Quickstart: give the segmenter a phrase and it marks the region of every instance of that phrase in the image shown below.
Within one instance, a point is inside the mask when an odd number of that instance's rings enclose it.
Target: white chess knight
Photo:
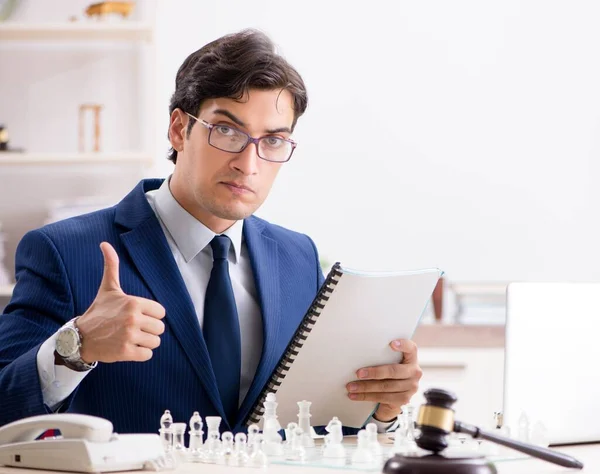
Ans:
[[[346,453],[344,446],[342,444],[343,439],[342,422],[335,416],[328,424],[325,429],[329,434],[324,437],[326,442],[323,453],[323,457],[328,458],[341,458],[345,459]]]
[[[276,413],[277,405],[276,397],[274,393],[268,393],[264,403],[263,428],[263,432],[264,444],[263,449],[266,454],[270,456],[281,456],[284,452],[282,444],[282,438],[279,432],[282,428],[280,424]]]

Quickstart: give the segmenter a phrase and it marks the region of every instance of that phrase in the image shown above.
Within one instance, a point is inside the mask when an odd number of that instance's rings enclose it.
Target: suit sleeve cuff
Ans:
[[[75,390],[89,372],[89,371],[80,372],[74,371],[64,366],[55,366],[54,357],[56,333],[42,344],[37,354],[36,360],[44,404],[52,411],[57,411],[61,405]]]
[[[367,422],[365,425],[369,423],[374,423],[377,427],[378,434],[379,433],[384,433],[395,430],[397,426],[397,419],[387,422],[382,422],[376,419],[372,416],[367,420]]]

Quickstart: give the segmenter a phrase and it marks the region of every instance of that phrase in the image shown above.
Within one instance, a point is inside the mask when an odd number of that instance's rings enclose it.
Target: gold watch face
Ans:
[[[79,339],[76,330],[69,328],[65,328],[58,333],[55,347],[56,351],[61,357],[66,358],[76,354],[79,348]]]

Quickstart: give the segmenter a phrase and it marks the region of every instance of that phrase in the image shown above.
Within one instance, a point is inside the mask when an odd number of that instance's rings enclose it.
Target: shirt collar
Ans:
[[[170,176],[163,183],[157,191],[155,198],[156,209],[159,216],[185,260],[187,264],[210,243],[216,234],[185,210],[177,201],[171,193],[169,185]],[[243,220],[238,220],[222,234],[228,236],[232,242],[235,258],[235,263],[239,262],[243,235]]]

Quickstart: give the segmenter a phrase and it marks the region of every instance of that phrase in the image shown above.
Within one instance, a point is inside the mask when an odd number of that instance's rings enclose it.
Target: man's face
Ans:
[[[220,150],[210,145],[208,139],[210,130],[200,123],[196,122],[187,138],[187,126],[189,121],[194,119],[177,109],[172,113],[169,134],[172,146],[178,151],[177,163],[170,185],[173,195],[186,210],[214,231],[221,232],[230,226],[234,221],[246,218],[255,212],[264,201],[282,164],[263,160],[257,154],[256,144],[251,143],[240,153],[233,153]],[[207,99],[195,116],[206,122],[220,126],[219,132],[227,133],[233,128],[244,132],[253,137],[274,136],[289,138],[294,117],[292,94],[285,90],[258,90],[252,89],[239,101],[227,98]]]

